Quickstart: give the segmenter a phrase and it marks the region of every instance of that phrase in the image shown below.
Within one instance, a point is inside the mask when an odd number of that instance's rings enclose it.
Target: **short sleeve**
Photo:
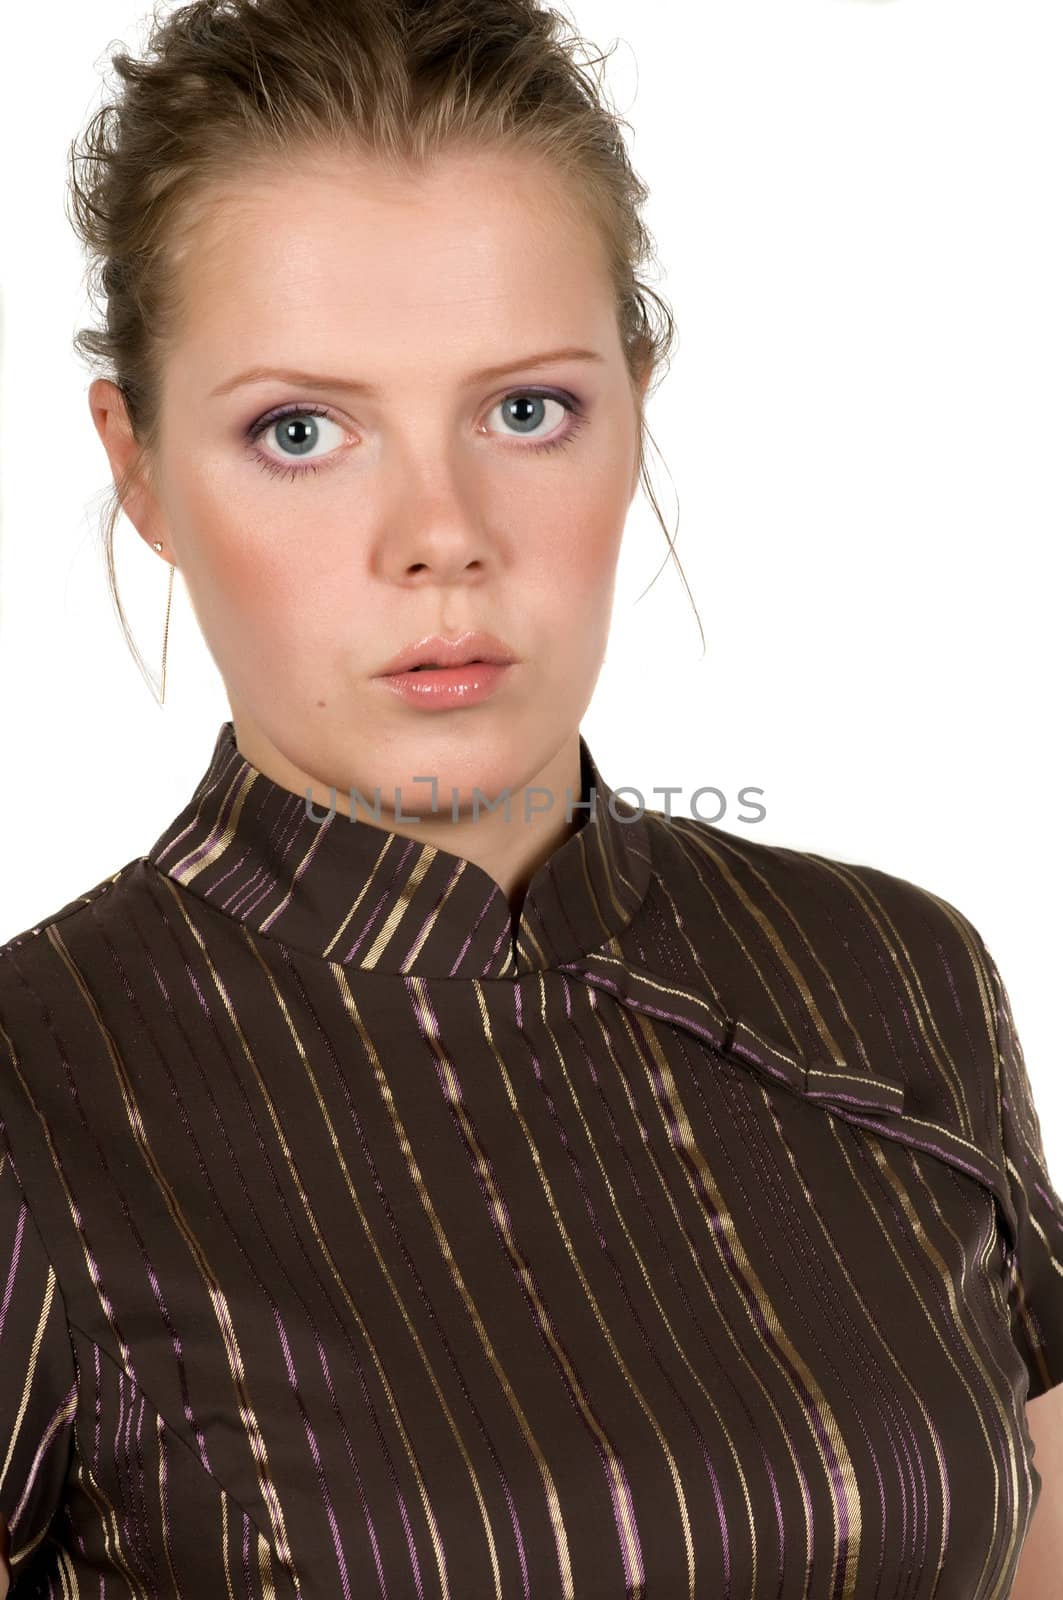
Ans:
[[[998,1104],[1004,1163],[1017,1221],[1017,1241],[1007,1260],[1007,1295],[1013,1339],[1031,1375],[1027,1399],[1033,1399],[1063,1381],[1063,1205],[1049,1174],[1039,1119],[1007,991],[994,960],[984,945],[995,1010],[998,1070]]]
[[[9,1527],[8,1558],[12,1573],[12,1595],[18,1592],[18,1576],[29,1568],[65,1498],[65,1484],[72,1447],[77,1393],[77,1375],[63,1300],[50,1258],[29,1211],[0,1122],[0,1513]]]

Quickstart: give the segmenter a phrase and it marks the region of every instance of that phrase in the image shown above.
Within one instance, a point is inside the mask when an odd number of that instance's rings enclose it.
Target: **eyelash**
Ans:
[[[252,458],[270,475],[291,480],[320,471],[325,462],[307,462],[304,466],[284,465],[254,447],[258,438],[279,421],[292,416],[320,416],[336,421],[329,408],[319,405],[294,404],[273,411],[254,422],[247,431],[246,438]],[[532,389],[512,391],[504,397],[501,403],[517,398],[546,398],[556,400],[570,415],[570,421],[566,432],[560,437],[541,443],[518,447],[536,451],[546,451],[561,448],[574,440],[586,423],[586,414],[576,401],[555,392]]]

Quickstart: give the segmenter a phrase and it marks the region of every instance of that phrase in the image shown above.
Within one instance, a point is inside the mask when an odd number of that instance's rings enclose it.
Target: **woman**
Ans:
[[[1,951],[0,1220],[10,1256],[0,1327],[0,1497],[15,1595],[602,1596],[999,1597],[1045,1577],[1019,1564],[1039,1496],[1057,1506],[1063,1481],[1035,1468],[1027,1402],[1063,1395],[1063,1208],[1051,1185],[1007,994],[978,930],[939,896],[884,872],[749,840],[614,798],[578,729],[603,661],[622,526],[642,469],[643,401],[669,343],[637,273],[648,245],[619,131],[552,16],[525,0],[195,0],[158,27],[142,61],[117,57],[125,91],[92,125],[74,168],[75,213],[105,296],[106,324],[79,342],[113,374],[92,382],[91,408],[130,522],[186,586],[231,704],[200,782],[154,846]]]

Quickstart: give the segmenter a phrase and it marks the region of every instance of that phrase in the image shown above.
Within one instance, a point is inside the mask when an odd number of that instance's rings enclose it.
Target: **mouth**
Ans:
[[[442,663],[421,663],[406,670],[418,672],[446,670]],[[481,657],[474,657],[466,661],[451,663],[452,668],[486,664]]]
[[[464,710],[491,701],[516,667],[512,661],[492,661],[485,653],[466,661],[447,664],[428,661],[415,661],[378,677],[378,681],[390,692],[419,712]]]
[[[441,635],[426,637],[409,646],[384,665],[377,676],[390,677],[402,674],[486,667],[504,667],[513,664],[515,658],[508,646],[493,635],[478,630],[474,633],[470,630],[460,637],[449,639]]]

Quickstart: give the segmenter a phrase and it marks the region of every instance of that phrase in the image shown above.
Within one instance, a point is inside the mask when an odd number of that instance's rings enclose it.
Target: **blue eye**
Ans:
[[[294,404],[266,414],[251,425],[245,436],[251,453],[258,464],[273,475],[293,479],[319,470],[319,464],[338,452],[336,447],[312,454],[322,441],[322,421],[343,436],[346,431],[325,406]],[[557,449],[571,442],[585,425],[586,415],[575,400],[559,394],[520,390],[511,392],[492,409],[504,411],[510,426],[505,430],[511,438],[525,437],[533,441],[522,449],[538,451]],[[542,428],[546,404],[552,402],[568,416],[568,425],[561,434],[541,440],[533,438]],[[268,432],[273,433],[279,454],[257,448],[257,441]]]
[[[534,389],[515,391],[505,397],[495,409],[500,409],[506,414],[508,422],[516,424],[516,428],[527,437],[541,426],[544,402],[552,402],[568,415],[569,421],[563,433],[534,443],[530,448],[543,451],[559,448],[571,442],[581,430],[587,419],[580,405],[570,397],[551,392],[543,392]],[[524,414],[530,404],[531,416]]]
[[[276,434],[279,447],[287,462],[282,461],[257,449],[253,452],[257,460],[269,471],[294,476],[306,471],[317,471],[316,463],[309,454],[321,440],[322,419],[342,435],[343,429],[330,417],[328,408],[317,406],[292,406],[280,411],[274,411],[252,424],[247,436],[249,443],[254,444],[258,439],[271,430]],[[306,465],[292,468],[290,464],[301,460],[306,461]]]
[[[284,452],[302,456],[308,454],[320,437],[321,429],[317,416],[294,414],[271,426],[278,430],[277,437]]]

